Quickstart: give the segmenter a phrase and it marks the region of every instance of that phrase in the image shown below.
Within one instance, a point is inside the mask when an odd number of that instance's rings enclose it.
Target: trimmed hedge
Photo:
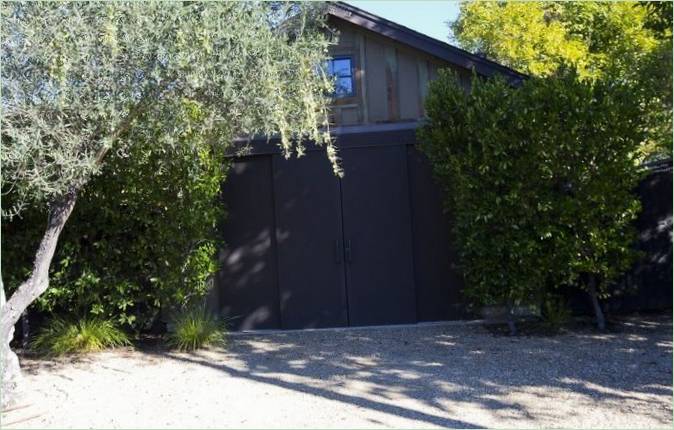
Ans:
[[[431,85],[426,103],[428,122],[419,132],[422,150],[429,156],[436,176],[445,190],[447,209],[453,220],[453,232],[467,286],[466,294],[480,305],[516,305],[539,303],[559,286],[573,284],[585,289],[596,298],[609,296],[611,283],[628,268],[636,256],[631,245],[636,237],[632,224],[640,209],[640,202],[633,192],[641,175],[636,158],[645,134],[640,108],[630,96],[630,89],[615,83],[581,83],[573,71],[564,71],[558,76],[545,79],[531,78],[516,88],[498,78],[486,80],[474,77],[472,89],[466,90],[453,73],[444,70]]]

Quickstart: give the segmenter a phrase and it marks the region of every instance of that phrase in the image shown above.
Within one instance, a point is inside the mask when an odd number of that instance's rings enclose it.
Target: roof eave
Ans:
[[[507,67],[459,48],[424,35],[418,32],[345,3],[337,1],[330,4],[328,11],[330,15],[417,49],[450,63],[469,70],[473,70],[480,75],[487,76],[500,75],[504,76],[513,83],[519,83],[528,76]]]

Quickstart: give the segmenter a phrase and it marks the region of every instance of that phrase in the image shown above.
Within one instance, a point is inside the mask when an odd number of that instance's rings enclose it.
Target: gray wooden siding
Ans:
[[[458,71],[466,86],[470,86],[470,74],[468,70],[460,69],[425,53],[339,19],[333,18],[330,25],[336,30],[336,44],[330,47],[330,55],[335,56],[349,55],[352,59],[355,70],[355,91],[353,97],[336,99],[332,107],[332,121],[334,125],[353,125],[408,121],[416,121],[424,116],[423,104],[427,93],[429,82],[438,77],[438,69],[448,67]]]

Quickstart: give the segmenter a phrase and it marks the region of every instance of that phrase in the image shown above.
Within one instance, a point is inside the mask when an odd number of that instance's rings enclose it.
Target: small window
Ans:
[[[334,96],[338,98],[354,96],[354,85],[352,61],[351,57],[336,57],[328,61],[327,68],[328,75],[332,76],[335,80],[334,83],[335,87]]]

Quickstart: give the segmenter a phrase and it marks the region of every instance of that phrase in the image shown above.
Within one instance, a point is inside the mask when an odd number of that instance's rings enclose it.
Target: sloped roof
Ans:
[[[479,74],[485,76],[502,75],[512,83],[518,83],[528,76],[512,69],[459,48],[432,38],[416,31],[343,2],[331,2],[328,8],[328,14],[337,18],[366,29],[436,57],[454,65],[470,70],[474,70]]]

